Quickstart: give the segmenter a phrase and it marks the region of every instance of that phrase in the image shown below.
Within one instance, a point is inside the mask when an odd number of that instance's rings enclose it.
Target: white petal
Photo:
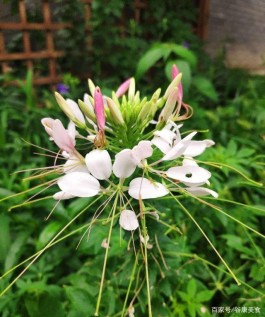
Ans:
[[[176,166],[178,167],[173,167],[169,169],[166,173],[168,177],[172,178],[181,182],[188,186],[199,186],[203,184],[211,177],[211,173],[205,169],[197,166]]]
[[[56,193],[53,196],[54,199],[57,200],[65,200],[70,199],[75,197],[75,196],[65,193],[67,192],[60,191]]]
[[[68,133],[73,140],[75,140],[76,135],[78,134],[76,130],[76,127],[73,121],[70,120],[68,124],[68,125],[67,129]]]
[[[78,158],[74,157],[70,157],[63,166],[63,170],[65,174],[75,172],[81,172],[88,173],[88,170],[86,165],[81,163],[81,162]]]
[[[190,188],[185,188],[185,190],[186,190],[195,196],[205,196],[210,194],[211,195],[216,198],[218,198],[218,193],[210,189],[202,187],[188,187]]]
[[[142,160],[143,160],[151,156],[153,152],[152,145],[151,141],[141,141],[137,144],[139,145],[134,146],[132,150],[132,153],[138,165]]]
[[[169,191],[168,190],[165,186],[161,184],[156,182],[152,182],[148,179],[139,177],[132,180],[129,185],[129,189],[128,192],[130,196],[136,199],[148,199],[161,197],[167,195]]]
[[[132,150],[128,149],[124,149],[115,156],[115,160],[113,166],[113,173],[119,178],[126,178],[132,175],[136,168],[137,164],[132,154]]]
[[[154,135],[159,137],[165,141],[170,144],[172,144],[174,139],[176,138],[176,134],[172,131],[165,127],[166,128],[164,128],[160,131],[158,131],[154,132]]]
[[[109,153],[105,150],[101,150],[97,149],[88,153],[85,158],[86,164],[89,171],[93,176],[100,180],[104,180],[108,179],[111,175],[112,171],[112,164],[111,159]]]
[[[139,227],[139,223],[136,215],[134,211],[130,210],[123,210],[121,213],[119,220],[119,223],[121,227],[125,230],[129,230],[130,231],[135,230]]]
[[[182,166],[198,166],[198,165],[195,160],[191,157],[185,157],[182,162]]]
[[[189,145],[188,146],[185,150],[183,154],[183,155],[193,157],[197,156],[203,153],[206,148],[211,146],[215,144],[212,140],[205,140],[201,141],[190,141]]]
[[[58,185],[60,189],[68,194],[78,197],[91,197],[97,195],[100,190],[100,184],[97,179],[87,173],[78,172],[75,172],[67,174],[58,180]]]
[[[185,151],[189,144],[191,139],[194,137],[197,132],[195,131],[188,135],[183,139],[179,142],[175,142],[172,148],[162,159],[163,160],[172,160],[177,158],[181,156]]]
[[[162,138],[158,136],[154,136],[154,137],[151,142],[163,153],[165,154],[170,151],[171,147],[169,143]]]
[[[85,120],[83,115],[77,103],[74,101],[70,99],[66,99],[66,101],[69,106],[74,114],[75,118],[82,123],[85,124]]]

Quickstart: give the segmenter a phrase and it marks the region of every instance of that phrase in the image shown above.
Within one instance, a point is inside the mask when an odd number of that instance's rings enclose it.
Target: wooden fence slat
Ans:
[[[22,31],[23,41],[24,51],[26,54],[30,54],[31,53],[30,36],[29,31],[25,30]],[[25,0],[20,0],[19,3],[19,10],[20,18],[21,22],[27,24],[27,20],[26,5],[24,1]],[[27,69],[31,69],[33,67],[33,63],[31,59],[27,59],[26,61]]]
[[[7,61],[22,60],[41,59],[53,58],[54,59],[60,57],[61,57],[65,54],[64,53],[63,51],[37,51],[39,52],[21,53],[0,53],[0,61]]]
[[[45,30],[58,30],[71,27],[71,24],[69,23],[55,23],[51,24],[43,23],[20,23],[22,22],[15,23],[12,22],[8,23],[0,23],[0,30]]]

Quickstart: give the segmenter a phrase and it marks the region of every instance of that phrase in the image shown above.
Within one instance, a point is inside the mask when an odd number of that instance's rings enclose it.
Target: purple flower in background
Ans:
[[[61,94],[63,95],[68,93],[69,91],[69,87],[66,85],[62,83],[58,83],[56,86],[56,90]]]
[[[185,41],[182,43],[182,45],[184,48],[189,49],[190,45],[189,42]]]

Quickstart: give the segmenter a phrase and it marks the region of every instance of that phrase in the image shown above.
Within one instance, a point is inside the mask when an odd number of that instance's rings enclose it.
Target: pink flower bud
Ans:
[[[116,93],[117,98],[118,98],[126,93],[129,88],[131,80],[131,78],[128,79],[121,84],[117,90]]]
[[[178,98],[179,102],[182,102],[183,96],[183,88],[181,82],[178,85]],[[174,64],[173,63],[172,70],[172,80],[174,80],[179,73],[179,71],[176,65]]]
[[[105,119],[104,104],[103,97],[101,91],[99,87],[96,87],[94,94],[94,102],[95,112],[97,120],[97,124],[100,131],[104,131],[105,129]]]
[[[179,71],[176,65],[174,64],[173,63],[172,70],[172,81],[179,73]]]

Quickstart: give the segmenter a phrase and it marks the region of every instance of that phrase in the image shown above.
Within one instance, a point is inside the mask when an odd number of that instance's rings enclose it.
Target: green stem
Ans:
[[[133,280],[134,280],[135,273],[138,261],[139,251],[136,255],[135,261],[134,264],[130,278],[129,285],[126,293],[126,297],[124,303],[122,312],[121,317],[123,317],[125,312],[126,307],[129,295]]]
[[[148,316],[151,317],[152,317],[151,299],[150,288],[149,276],[148,263],[147,246],[147,236],[146,223],[145,214],[143,214],[143,222],[142,220],[143,226],[144,246],[144,261],[145,265],[146,281],[147,292],[148,300]]]
[[[103,288],[106,270],[108,254],[110,241],[115,217],[115,211],[117,206],[117,202],[119,195],[117,192],[111,213],[112,213],[110,227],[107,242],[107,246],[104,258],[104,261],[103,266],[101,279],[99,293],[96,306],[95,316],[99,316],[99,311],[102,295]]]

